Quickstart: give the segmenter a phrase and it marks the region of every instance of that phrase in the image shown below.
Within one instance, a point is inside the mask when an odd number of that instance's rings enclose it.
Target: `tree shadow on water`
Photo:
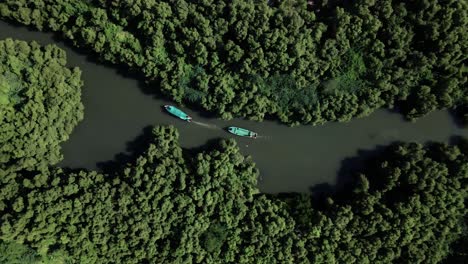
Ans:
[[[466,108],[468,108],[468,106],[466,107],[463,106],[458,108],[453,109],[449,109],[448,111],[453,121],[457,127],[457,128],[462,129],[467,129],[468,127],[468,123],[463,118],[463,112],[467,111]]]
[[[219,150],[220,148],[220,142],[224,139],[220,137],[216,137],[218,138],[213,138],[208,140],[203,144],[197,147],[187,148],[183,148],[183,155],[184,159],[189,160],[194,159],[199,153],[208,152],[215,150]]]
[[[335,190],[334,186],[333,186],[329,183],[320,183],[310,187],[309,190],[314,198],[320,199],[325,198],[333,194],[334,194]]]
[[[125,152],[118,153],[114,157],[114,159],[106,161],[100,162],[96,164],[99,169],[107,173],[118,172],[124,168],[128,164],[133,162],[146,151],[148,147],[153,140],[154,136],[152,132],[154,126],[147,126],[142,129],[142,133],[133,140],[126,143],[126,148]]]
[[[362,172],[369,172],[370,166],[374,165],[378,159],[382,158],[382,154],[387,150],[389,146],[399,143],[397,140],[386,145],[377,145],[372,149],[368,150],[362,149],[357,149],[357,155],[353,157],[349,157],[342,160],[340,168],[337,174],[336,190],[341,192],[345,191],[350,190],[354,187],[356,180],[357,175]]]
[[[466,136],[456,135],[449,137],[449,144],[453,145],[457,145],[463,153],[467,153],[468,155],[468,137]]]
[[[311,191],[313,197],[322,200],[328,197],[333,197],[337,200],[349,198],[355,186],[357,177],[361,172],[372,171],[369,166],[375,163],[377,159],[381,158],[381,156],[389,146],[397,143],[398,142],[393,142],[388,145],[378,145],[369,150],[361,149],[357,149],[357,155],[351,157],[347,157],[342,160],[336,176],[336,184],[333,186],[328,183],[323,183],[312,186],[308,189]]]

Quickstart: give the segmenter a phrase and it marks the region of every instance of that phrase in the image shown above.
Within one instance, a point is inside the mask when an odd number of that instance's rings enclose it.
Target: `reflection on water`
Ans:
[[[162,99],[156,99],[143,93],[136,80],[119,75],[116,69],[97,64],[67,47],[61,42],[57,43],[50,34],[29,31],[23,27],[15,27],[0,21],[0,38],[12,37],[23,40],[35,40],[41,44],[56,43],[67,51],[68,65],[81,67],[84,84],[82,98],[85,108],[85,119],[77,126],[67,142],[63,144],[62,152],[66,158],[59,165],[77,168],[97,169],[96,164],[124,157],[127,151],[135,149],[134,143],[143,133],[144,128],[153,125],[173,125],[178,128],[180,135],[180,143],[185,148],[199,147],[211,140],[219,138],[235,138],[242,152],[252,156],[261,172],[259,179],[259,188],[265,192],[310,191],[311,187],[315,186],[314,190],[331,188],[346,173],[346,169],[359,165],[359,155],[366,156],[374,152],[378,146],[383,146],[397,140],[422,142],[433,141],[448,141],[452,135],[468,135],[468,130],[459,129],[446,111],[437,111],[413,123],[404,121],[400,115],[381,110],[368,117],[354,120],[348,123],[332,123],[316,127],[304,126],[291,128],[271,121],[261,123],[236,119],[229,121],[205,118],[196,112],[183,108],[186,113],[193,117],[194,122],[189,123],[173,117],[162,110],[162,106],[172,102]],[[260,134],[257,139],[244,138],[233,135],[223,129],[229,126],[236,126],[246,128]]]

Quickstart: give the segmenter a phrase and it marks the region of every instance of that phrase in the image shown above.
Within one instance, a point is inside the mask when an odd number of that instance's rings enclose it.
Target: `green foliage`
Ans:
[[[343,64],[345,65],[339,68],[339,75],[332,79],[323,83],[324,88],[324,92],[329,93],[350,93],[355,92],[358,90],[366,88],[369,85],[364,80],[363,76],[366,72],[366,67],[362,56],[351,49],[344,57]]]
[[[349,193],[329,198],[319,207],[308,194],[264,195],[256,187],[258,172],[250,158],[242,156],[233,140],[220,141],[213,149],[187,152],[179,147],[177,131],[171,127],[155,127],[148,149],[132,162],[115,171],[100,172],[47,167],[60,159],[59,143],[65,140],[82,116],[80,72],[65,68],[65,53],[54,46],[41,47],[36,43],[6,40],[0,43],[0,240],[16,242],[0,243],[0,261],[42,263],[243,263],[439,263],[447,256],[464,258],[462,238],[451,253],[449,246],[463,235],[468,195],[468,145],[464,140],[458,145],[435,144],[426,147],[416,144],[396,144],[360,171],[355,186]],[[90,48],[105,60],[127,66],[139,72],[177,101],[189,100],[228,118],[238,115],[260,120],[268,113],[290,124],[348,120],[353,117],[365,115],[384,105],[404,104],[407,117],[415,118],[435,109],[467,104],[466,80],[467,7],[465,1],[353,1],[347,4],[341,1],[322,1],[320,14],[307,11],[306,1],[277,1],[268,6],[266,1],[159,1],[61,1],[27,1],[7,0],[0,3],[0,16],[40,28],[61,32],[78,46]]]
[[[29,248],[23,245],[15,243],[9,242],[0,241],[0,264],[32,264],[38,263],[38,256],[36,252]]]
[[[449,245],[462,234],[462,218],[467,212],[465,201],[468,194],[466,182],[468,178],[468,156],[462,153],[459,147],[436,144],[426,148],[417,144],[399,144],[388,148],[387,152],[375,161],[360,175],[356,190],[348,197],[341,198],[327,210],[320,213],[322,238],[308,242],[309,253],[317,262],[328,259],[327,253],[319,250],[321,244],[326,243],[338,262],[375,263],[438,263],[450,253]],[[310,224],[308,229],[312,230],[316,225]]]
[[[49,255],[41,256],[35,251],[28,247],[24,245],[13,242],[0,241],[0,264],[60,264],[69,263],[67,257],[61,252],[55,252]]]
[[[61,159],[59,144],[67,139],[72,130],[83,117],[83,107],[80,101],[81,89],[80,71],[76,68],[68,69],[65,65],[66,61],[65,52],[52,44],[43,48],[34,42],[29,43],[10,39],[0,40],[0,168],[32,168],[36,166],[54,164]]]
[[[448,264],[457,263],[467,263],[468,261],[468,215],[465,215],[464,227],[463,232],[464,230],[463,236],[452,244],[450,255],[442,262]]]
[[[186,65],[186,69],[184,71],[183,76],[181,76],[178,83],[178,87],[182,90],[183,93],[182,97],[189,101],[193,103],[196,102],[201,102],[204,97],[206,96],[208,88],[206,80],[207,80],[207,76],[203,68],[199,67],[192,68],[190,65]],[[191,87],[203,87],[205,91],[201,91]]]
[[[15,105],[20,102],[19,92],[21,91],[21,83],[17,75],[9,71],[7,71],[1,76],[0,77],[0,105],[6,106],[9,105]]]
[[[222,224],[214,223],[216,224],[211,224],[209,228],[205,233],[203,236],[203,241],[204,247],[207,251],[212,253],[220,250],[222,245],[224,244],[227,236],[227,231],[228,231],[225,226],[221,225]]]
[[[261,121],[267,114],[289,124],[306,123],[316,124],[328,121],[346,121],[354,117],[367,115],[381,106],[391,107],[401,103],[407,118],[416,118],[438,108],[455,108],[467,97],[466,68],[464,64],[468,57],[466,50],[468,35],[464,33],[468,25],[466,1],[435,1],[419,0],[410,2],[386,0],[366,1],[314,1],[314,6],[308,6],[306,1],[278,1],[236,0],[227,2],[210,0],[198,1],[121,1],[42,0],[39,5],[29,1],[8,0],[0,3],[0,17],[36,27],[60,32],[78,46],[91,49],[106,61],[127,66],[144,76],[152,85],[178,102],[191,101],[224,117],[242,116]],[[260,90],[252,86],[251,76],[257,76],[266,82],[276,82],[281,75],[281,89]],[[192,75],[198,68],[201,74]],[[5,94],[0,99],[5,104]],[[320,83],[323,89],[315,89]]]
[[[155,127],[153,131],[153,138],[143,154],[117,171],[101,173],[90,171],[50,168],[34,171],[0,171],[0,239],[32,246],[41,255],[51,255],[66,251],[71,263],[331,263],[438,263],[449,254],[449,245],[462,234],[462,221],[467,212],[468,150],[463,142],[458,146],[437,144],[427,147],[415,144],[402,144],[391,146],[381,157],[369,163],[366,169],[360,172],[356,186],[350,193],[328,198],[325,208],[319,209],[308,194],[267,195],[259,193],[256,187],[258,172],[250,158],[242,156],[233,140],[221,141],[211,149],[197,152],[182,150],[178,144],[178,132],[172,127]]]

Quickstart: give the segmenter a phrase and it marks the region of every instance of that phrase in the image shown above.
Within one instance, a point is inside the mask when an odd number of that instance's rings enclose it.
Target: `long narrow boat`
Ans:
[[[233,134],[244,137],[256,138],[258,134],[254,132],[243,128],[235,127],[228,127],[228,131]]]
[[[176,107],[175,106],[165,105],[164,104],[164,108],[170,113],[175,116],[179,117],[179,118],[188,122],[191,122],[192,120],[192,118],[184,112]]]

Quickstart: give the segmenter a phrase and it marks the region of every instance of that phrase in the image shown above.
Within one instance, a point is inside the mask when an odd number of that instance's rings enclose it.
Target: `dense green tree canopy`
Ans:
[[[240,154],[234,140],[221,141],[210,149],[186,151],[179,146],[177,131],[172,127],[155,127],[146,150],[131,162],[111,171],[72,170],[53,166],[60,158],[59,143],[65,140],[82,117],[80,70],[66,68],[65,52],[56,47],[7,39],[0,42],[0,261],[40,263],[47,261],[83,263],[438,263],[448,256],[463,260],[466,239],[459,239],[466,229],[468,190],[468,144],[465,140],[456,145],[434,144],[427,146],[400,143],[391,146],[356,173],[356,181],[347,191],[318,201],[307,194],[266,195],[259,192],[255,184],[259,173],[251,159]],[[415,118],[437,108],[456,107],[462,116],[467,116],[466,62],[467,56],[467,5],[465,1],[397,1],[393,0],[319,1],[312,7],[305,1],[220,1],[165,0],[161,1],[48,0],[30,1],[7,0],[0,3],[0,16],[39,28],[61,32],[78,46],[90,48],[105,60],[130,67],[161,91],[178,101],[196,103],[226,118],[239,115],[255,119],[273,115],[287,123],[318,123],[335,120],[343,121],[369,113],[378,107],[400,105],[409,118]],[[449,246],[455,242],[452,253]]]
[[[30,245],[42,254],[51,254],[58,249],[66,251],[75,263],[356,263],[439,263],[449,252],[449,245],[461,235],[463,216],[467,214],[465,202],[468,197],[468,150],[464,145],[452,146],[437,144],[427,147],[415,144],[400,144],[389,147],[386,153],[369,163],[367,168],[359,173],[358,179],[350,194],[328,198],[324,206],[318,206],[308,194],[293,194],[274,196],[259,193],[256,187],[258,172],[250,158],[241,155],[234,141],[222,141],[211,149],[189,154],[178,146],[178,132],[173,127],[156,127],[153,131],[153,138],[145,152],[132,162],[113,172],[99,172],[53,168],[29,172],[1,172],[0,223],[0,239]]]
[[[0,264],[65,264],[69,260],[63,253],[58,251],[51,255],[41,255],[37,252],[26,246],[22,244],[11,242],[0,241]]]
[[[78,45],[94,51],[105,60],[125,65],[142,75],[156,91],[161,91],[175,100],[195,103],[225,118],[240,116],[261,120],[267,115],[291,124],[349,120],[353,117],[366,115],[379,107],[400,105],[408,118],[416,118],[438,108],[452,108],[468,102],[466,63],[468,54],[466,29],[468,25],[466,1],[453,0],[441,1],[418,0],[414,1],[374,0],[340,1],[312,1],[315,5],[309,7],[306,1],[265,1],[253,0],[213,1],[165,0],[161,1],[127,0],[106,1],[56,0],[26,1],[7,0],[0,4],[0,16],[42,29],[58,31]],[[466,108],[462,108],[462,115],[466,115]]]
[[[66,67],[66,56],[64,51],[53,45],[42,47],[35,42],[26,42],[7,39],[0,41],[0,169],[13,167],[22,168],[54,164],[61,159],[60,148],[59,144],[67,139],[72,130],[83,117],[83,106],[80,99],[82,82],[80,78],[81,73],[78,68],[70,69]]]
[[[352,194],[340,201],[334,202],[329,198],[328,205],[329,209],[325,211],[326,218],[319,211],[317,221],[324,224],[306,223],[306,229],[319,233],[319,238],[308,241],[306,245],[312,258],[319,261],[327,261],[331,256],[339,263],[438,263],[450,252],[449,246],[463,230],[463,217],[467,212],[465,201],[468,194],[468,162],[467,149],[462,150],[458,147],[436,144],[427,148],[414,144],[400,144],[389,147],[386,153],[375,161],[362,173]],[[333,254],[322,251],[324,243]]]

